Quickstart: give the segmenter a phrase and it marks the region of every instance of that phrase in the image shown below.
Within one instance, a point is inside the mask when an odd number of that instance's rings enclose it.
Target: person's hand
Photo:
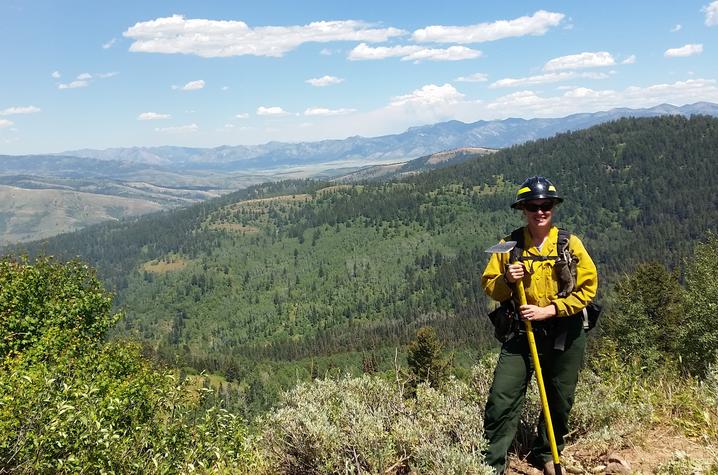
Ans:
[[[519,309],[522,320],[536,321],[540,321],[548,319],[554,317],[556,314],[556,309],[554,305],[550,305],[545,307],[542,307],[534,305],[522,305]]]
[[[520,280],[524,277],[525,273],[525,269],[522,263],[516,263],[514,264],[510,264],[507,269],[505,276],[506,281],[510,283],[514,283]]]

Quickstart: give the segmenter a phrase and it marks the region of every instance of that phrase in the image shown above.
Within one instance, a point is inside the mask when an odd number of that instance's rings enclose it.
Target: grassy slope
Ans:
[[[0,245],[33,239],[44,238],[66,232],[70,232],[85,226],[105,221],[154,212],[162,209],[159,204],[147,200],[62,190],[26,189],[0,185]]]

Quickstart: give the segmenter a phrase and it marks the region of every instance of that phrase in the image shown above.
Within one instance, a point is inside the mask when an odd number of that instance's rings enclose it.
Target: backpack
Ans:
[[[574,254],[570,251],[569,243],[571,235],[569,231],[559,228],[557,240],[557,255],[553,256],[531,256],[531,260],[537,261],[554,260],[555,262],[554,267],[557,273],[559,290],[557,294],[559,298],[564,298],[569,295],[575,289],[577,278],[577,265],[578,261]],[[523,252],[525,247],[523,228],[519,228],[512,231],[510,240],[516,241],[516,245],[511,252],[510,262],[522,262],[529,259],[523,256]],[[591,302],[581,312],[584,324],[584,329],[588,331],[595,327],[601,312],[601,305]]]
[[[525,247],[523,228],[519,228],[512,231],[510,239],[517,243],[511,252],[510,262],[522,262],[526,260],[541,261],[552,260],[556,261],[554,267],[558,273],[559,286],[558,297],[563,298],[569,295],[575,289],[577,273],[577,260],[574,255],[570,252],[569,243],[571,233],[562,229],[558,229],[557,247],[557,256],[532,256],[528,259],[522,255]]]

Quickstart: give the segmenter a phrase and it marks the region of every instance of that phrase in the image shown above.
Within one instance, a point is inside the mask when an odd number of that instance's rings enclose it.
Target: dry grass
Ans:
[[[341,185],[335,185],[324,188],[321,189],[316,192],[317,196],[322,196],[326,194],[332,193],[343,190],[350,189],[354,186],[353,185],[345,184]]]
[[[244,225],[240,223],[217,223],[209,225],[209,229],[220,230],[224,230],[242,233],[254,234],[259,232],[259,228],[252,226]]]
[[[242,201],[232,206],[239,207],[257,205],[264,205],[274,203],[283,203],[302,202],[307,201],[312,199],[311,195],[307,194],[296,194],[292,195],[284,195],[266,198],[253,199]]]
[[[142,269],[145,271],[156,274],[162,274],[181,270],[187,267],[189,261],[177,258],[178,259],[162,260],[155,260],[146,262],[142,265]]]

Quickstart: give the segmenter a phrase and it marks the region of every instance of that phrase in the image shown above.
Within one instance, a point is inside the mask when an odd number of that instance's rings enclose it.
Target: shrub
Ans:
[[[239,472],[252,466],[245,444],[247,439],[243,421],[219,407],[206,404],[203,392],[198,396],[184,385],[176,384],[174,372],[156,368],[143,358],[138,345],[122,343],[103,344],[105,333],[119,316],[111,313],[111,297],[102,287],[91,269],[80,262],[60,263],[50,258],[39,258],[32,264],[26,259],[0,259],[0,473],[138,473]]]
[[[78,260],[62,264],[50,257],[40,257],[31,263],[27,258],[16,259],[11,257],[5,257],[0,260],[0,361],[7,361],[22,356],[26,362],[52,358],[62,353],[83,352],[88,346],[99,344],[107,331],[120,316],[111,314],[112,299],[95,275],[94,271]]]
[[[477,474],[490,473],[489,467],[483,465],[481,452],[484,447],[482,409],[478,406],[475,394],[466,384],[450,379],[442,392],[423,384],[418,386],[415,399],[405,399],[402,386],[379,377],[365,375],[359,378],[325,379],[299,385],[286,395],[279,408],[261,418],[258,424],[264,428],[256,446],[273,473],[300,473],[323,474],[346,473],[408,473]]]
[[[682,451],[676,451],[673,455],[670,460],[661,464],[656,470],[656,475],[664,475],[687,474],[695,475],[712,474],[718,473],[718,461],[700,460],[696,460],[692,458],[686,453]]]
[[[176,384],[174,373],[155,370],[142,357],[138,346],[124,344],[110,344],[77,358],[64,358],[52,364],[39,363],[0,374],[0,473],[76,473],[80,472],[149,473],[185,473],[193,470],[212,471],[238,470],[249,467],[251,460],[245,447],[246,433],[243,422],[235,416],[217,407],[204,408],[203,397],[193,396],[186,386]]]
[[[686,299],[688,304],[684,323],[686,328],[682,344],[682,352],[688,369],[695,374],[703,375],[711,364],[717,361],[718,353],[718,327],[714,318],[718,312],[718,235],[710,234],[705,242],[696,246],[693,257],[687,264],[686,279]]]
[[[625,360],[636,359],[651,370],[665,364],[666,359],[675,359],[678,355],[684,321],[683,290],[678,282],[677,277],[660,264],[649,263],[638,265],[634,272],[626,276],[616,285],[617,297],[617,304],[607,315],[602,327],[608,337],[615,341],[619,352]]]

